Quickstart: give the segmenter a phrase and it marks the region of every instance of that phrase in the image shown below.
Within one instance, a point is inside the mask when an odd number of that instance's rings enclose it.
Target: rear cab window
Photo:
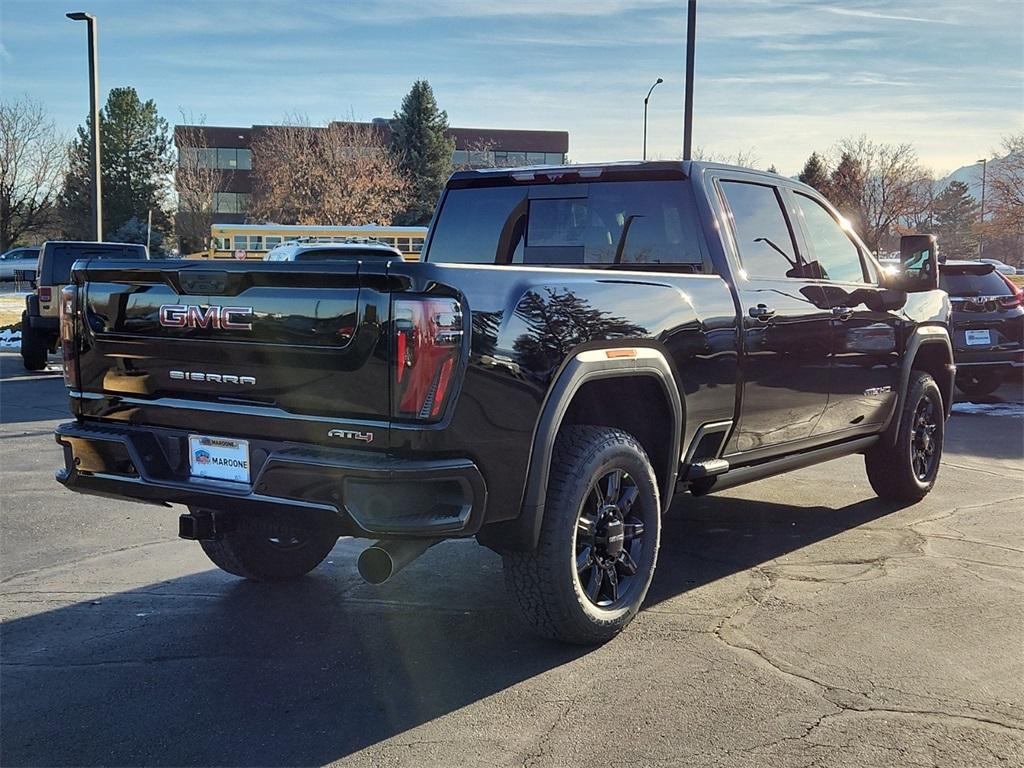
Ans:
[[[710,272],[688,180],[606,181],[581,183],[511,184],[499,186],[448,189],[424,259],[431,262],[542,266],[620,266],[693,272]]]
[[[940,265],[939,276],[940,288],[948,293],[952,297],[976,297],[983,296],[987,297],[1012,296],[1013,292],[1008,284],[991,265],[981,263],[976,265]]]

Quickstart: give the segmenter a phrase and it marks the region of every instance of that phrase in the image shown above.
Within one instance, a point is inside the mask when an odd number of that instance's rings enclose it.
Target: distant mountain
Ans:
[[[982,163],[976,163],[960,167],[935,183],[936,194],[940,192],[950,183],[954,181],[959,181],[967,185],[970,193],[976,200],[980,200],[982,183]],[[987,174],[990,174],[1004,162],[1005,158],[990,159],[987,165]]]

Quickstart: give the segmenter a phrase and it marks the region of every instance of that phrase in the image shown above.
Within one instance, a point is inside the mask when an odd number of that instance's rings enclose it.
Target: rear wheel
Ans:
[[[880,498],[900,502],[917,502],[929,493],[935,483],[940,465],[944,434],[944,411],[940,389],[930,375],[914,369],[911,375],[906,397],[903,403],[898,432],[894,440],[889,430],[865,453],[865,464],[870,484]]]
[[[990,394],[1000,387],[1003,379],[998,370],[982,368],[978,369],[967,368],[957,373],[955,381],[956,387],[964,393],[970,396],[982,396]]]
[[[505,579],[525,621],[539,634],[552,639],[581,644],[597,644],[611,639],[635,617],[646,595],[654,573],[660,537],[660,501],[656,479],[645,451],[635,438],[622,430],[593,426],[570,426],[561,431],[556,443],[538,548],[533,552],[504,554]]]
[[[332,549],[338,538],[336,534],[317,527],[308,527],[288,520],[261,516],[238,515],[232,522],[230,528],[222,533],[220,538],[199,541],[203,550],[213,563],[226,572],[255,581],[284,581],[297,578],[316,568]]]
[[[46,333],[30,327],[27,313],[23,312],[22,317],[21,342],[21,353],[25,370],[36,371],[44,369],[46,365],[48,352],[48,341]]]

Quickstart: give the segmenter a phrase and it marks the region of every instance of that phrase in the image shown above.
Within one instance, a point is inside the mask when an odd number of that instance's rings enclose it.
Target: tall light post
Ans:
[[[92,164],[91,172],[92,190],[92,212],[94,223],[95,240],[100,243],[103,239],[102,216],[102,191],[100,143],[98,63],[98,51],[96,19],[92,14],[82,12],[66,13],[69,19],[87,22],[90,88]]]
[[[659,77],[649,90],[647,95],[644,100],[644,111],[643,134],[643,154],[642,159],[646,161],[647,129],[648,103],[652,92],[657,85],[663,83],[663,79]]]
[[[979,216],[980,222],[982,228],[979,234],[979,258],[983,257],[984,228],[985,216],[985,198],[987,170],[987,158],[983,158],[978,160],[982,165],[982,179],[981,196]]]
[[[696,0],[688,0],[686,69],[685,92],[683,160],[691,160],[692,140],[693,98],[695,48]]]

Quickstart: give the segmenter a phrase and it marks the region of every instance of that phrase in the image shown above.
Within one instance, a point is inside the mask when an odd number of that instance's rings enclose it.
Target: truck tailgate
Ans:
[[[80,294],[79,390],[83,414],[143,423],[199,428],[207,423],[209,431],[241,434],[245,429],[286,439],[326,441],[325,423],[376,422],[386,431],[389,408],[387,349],[388,293],[382,290],[387,265],[374,265],[375,275],[361,275],[359,262],[308,265],[289,263],[231,263],[214,265],[180,262],[91,263],[75,270],[75,282],[85,287]]]

